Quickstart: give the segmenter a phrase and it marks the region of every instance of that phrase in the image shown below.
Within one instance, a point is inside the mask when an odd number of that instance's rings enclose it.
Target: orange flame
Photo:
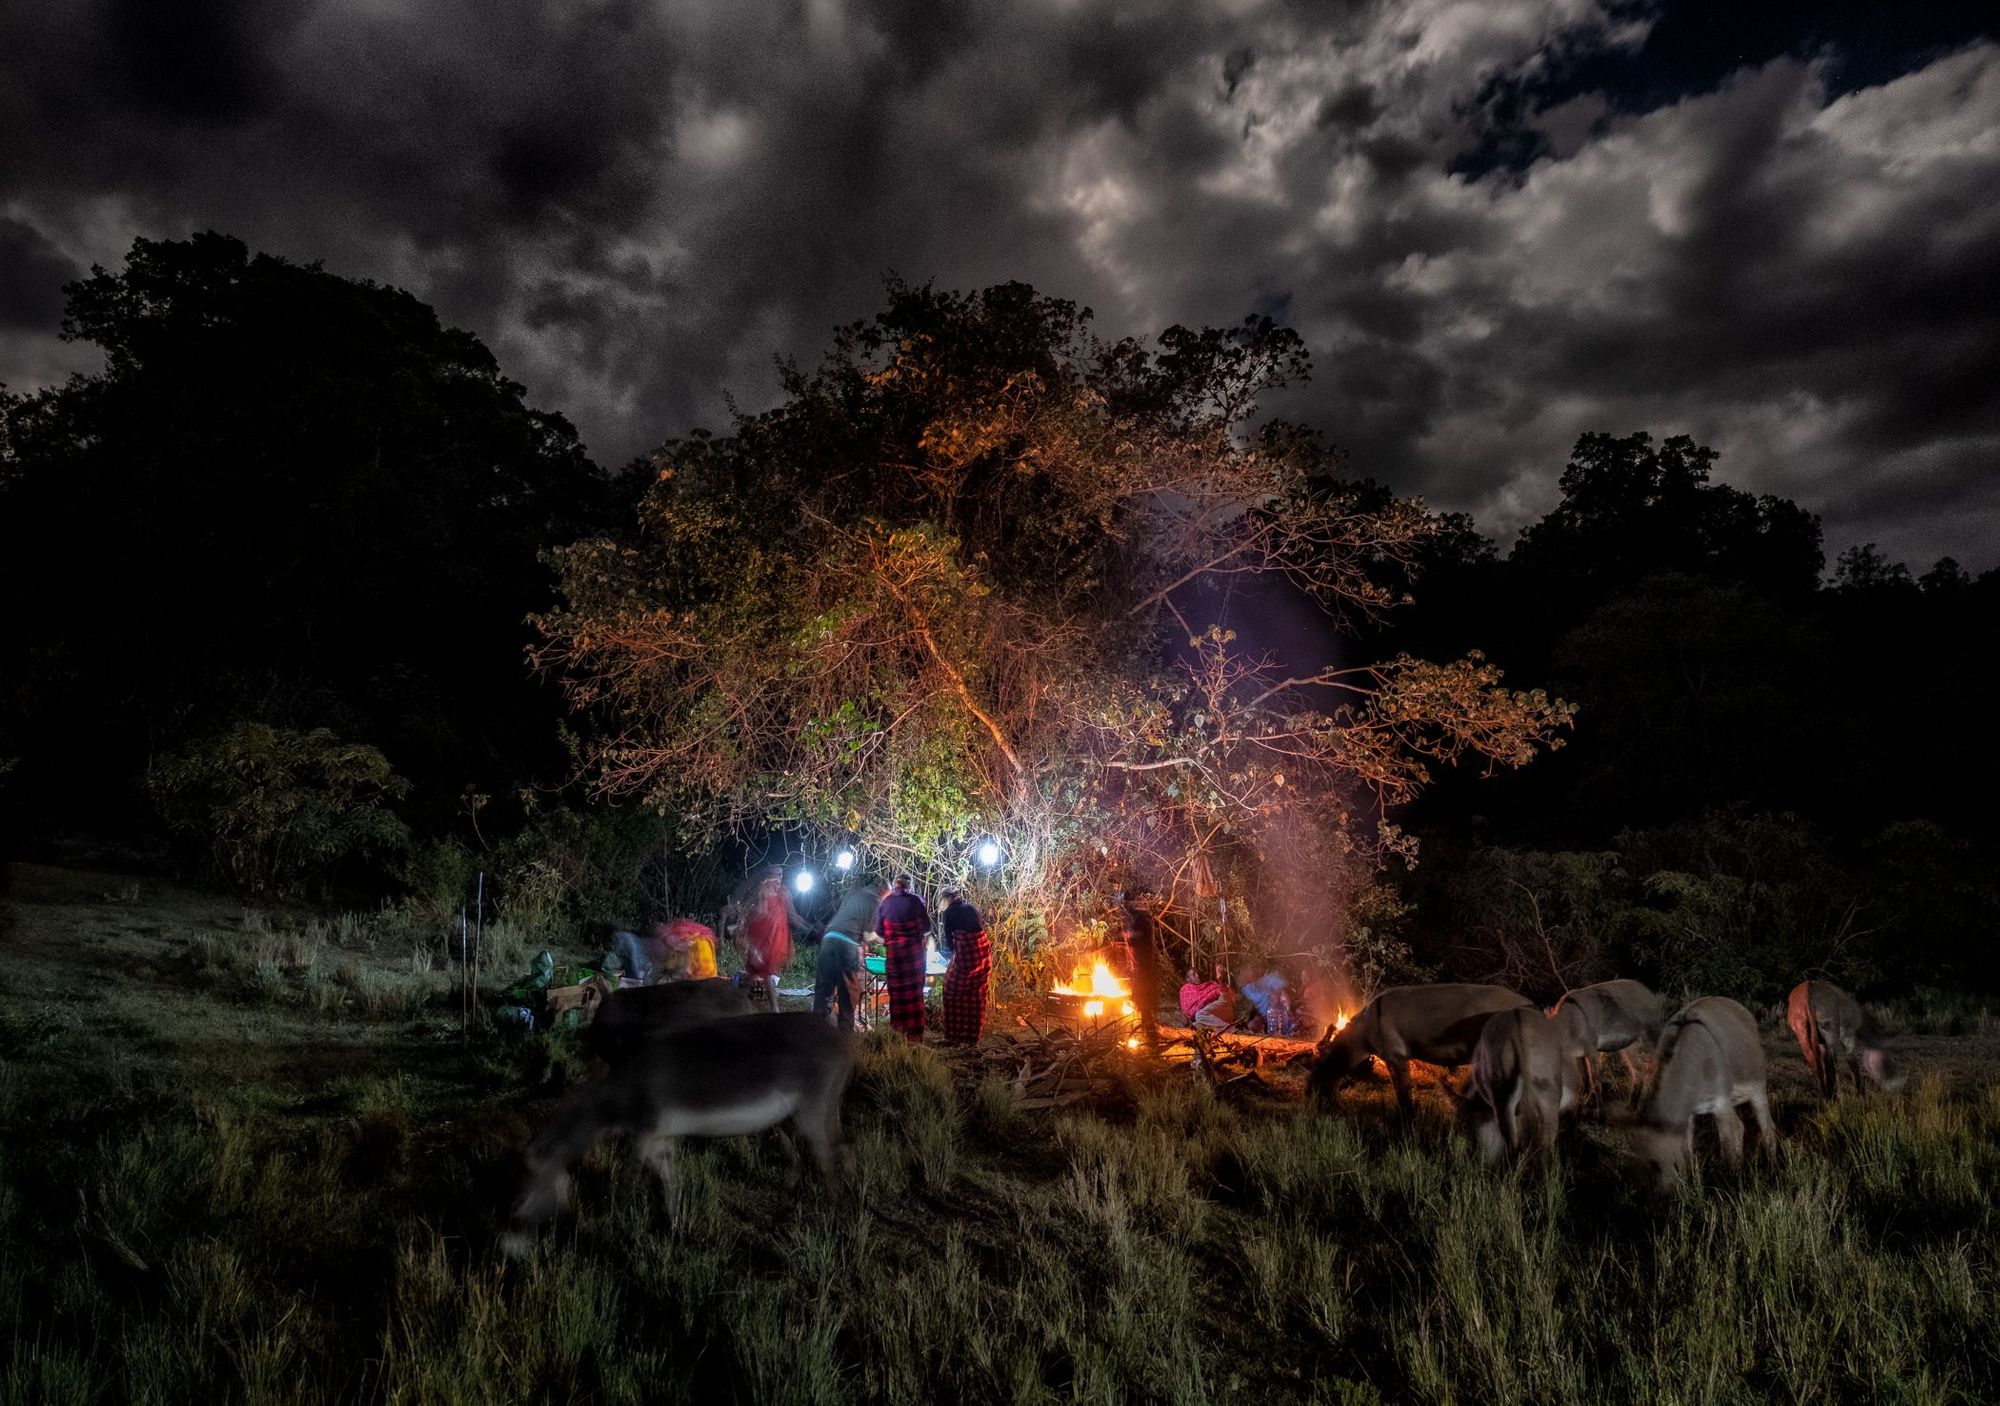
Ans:
[[[1055,984],[1053,992],[1062,995],[1086,995],[1099,998],[1127,998],[1130,994],[1129,984],[1112,972],[1104,961],[1099,958],[1087,977],[1080,967],[1074,974],[1072,982]],[[1103,1013],[1103,1007],[1094,1001],[1085,1006],[1085,1015],[1098,1015]],[[1128,1000],[1123,1013],[1130,1014],[1132,1009]],[[1092,1010],[1091,1005],[1099,1005],[1098,1009]]]
[[[1336,1032],[1346,1028],[1351,1018],[1347,1012],[1343,1011],[1337,1013],[1334,1025]]]

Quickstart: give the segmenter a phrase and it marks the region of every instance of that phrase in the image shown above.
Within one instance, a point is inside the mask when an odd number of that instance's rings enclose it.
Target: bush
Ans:
[[[1634,962],[1665,992],[1726,993],[1753,1004],[1777,1000],[1805,976],[1824,976],[1856,990],[1868,988],[1880,974],[1876,918],[1867,895],[1813,833],[1793,817],[1760,815],[1738,820],[1720,817],[1627,838],[1621,845],[1629,869],[1642,876],[1646,902],[1634,911],[1629,941]]]
[[[1433,853],[1415,876],[1431,950],[1450,979],[1500,983],[1552,1000],[1567,989],[1615,974],[1612,953],[1620,934],[1631,927],[1635,894],[1620,867],[1619,855],[1593,852],[1515,850],[1477,844],[1462,852]]]
[[[248,893],[287,897],[326,887],[341,864],[406,848],[410,832],[387,804],[407,793],[408,783],[393,771],[384,755],[373,746],[339,740],[326,728],[303,732],[245,721],[158,761],[147,775],[147,787],[171,833],[198,851],[211,874]]]
[[[587,927],[617,928],[639,925],[682,914],[714,914],[730,890],[731,877],[711,854],[683,854],[674,840],[671,825],[649,812],[628,807],[586,811],[554,810],[537,817],[519,836],[495,848],[489,872],[489,897],[496,897],[501,913],[518,928],[554,937],[573,935]]]

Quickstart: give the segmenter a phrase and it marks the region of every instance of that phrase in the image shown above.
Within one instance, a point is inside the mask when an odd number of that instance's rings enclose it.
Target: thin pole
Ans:
[[[467,1037],[469,1029],[470,995],[467,985],[467,919],[465,911],[461,906],[460,923],[461,961],[460,974],[461,1016],[461,1033],[462,1041]]]
[[[477,1006],[480,1001],[480,948],[486,945],[486,870],[480,870],[480,884],[472,899],[472,911],[478,920],[478,927],[472,939],[472,1006]]]

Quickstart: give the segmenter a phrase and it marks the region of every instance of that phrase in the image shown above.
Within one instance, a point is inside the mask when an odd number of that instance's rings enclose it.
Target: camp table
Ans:
[[[877,1018],[887,1019],[886,957],[879,955],[866,955],[863,961],[866,976],[862,991],[861,1014],[870,1026]],[[948,962],[931,946],[926,947],[927,1004],[937,993],[937,989],[948,968]]]

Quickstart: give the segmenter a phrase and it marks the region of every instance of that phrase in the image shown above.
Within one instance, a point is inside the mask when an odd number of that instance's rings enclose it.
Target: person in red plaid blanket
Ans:
[[[992,956],[991,946],[979,910],[965,898],[961,889],[949,886],[942,891],[947,902],[940,919],[939,950],[950,959],[943,987],[943,1034],[950,1043],[976,1043],[982,1034]]]
[[[926,985],[927,937],[933,923],[923,900],[911,891],[909,878],[899,876],[878,909],[876,930],[885,943],[885,977],[889,995],[891,1026],[912,1042],[921,1043],[924,1034]]]

